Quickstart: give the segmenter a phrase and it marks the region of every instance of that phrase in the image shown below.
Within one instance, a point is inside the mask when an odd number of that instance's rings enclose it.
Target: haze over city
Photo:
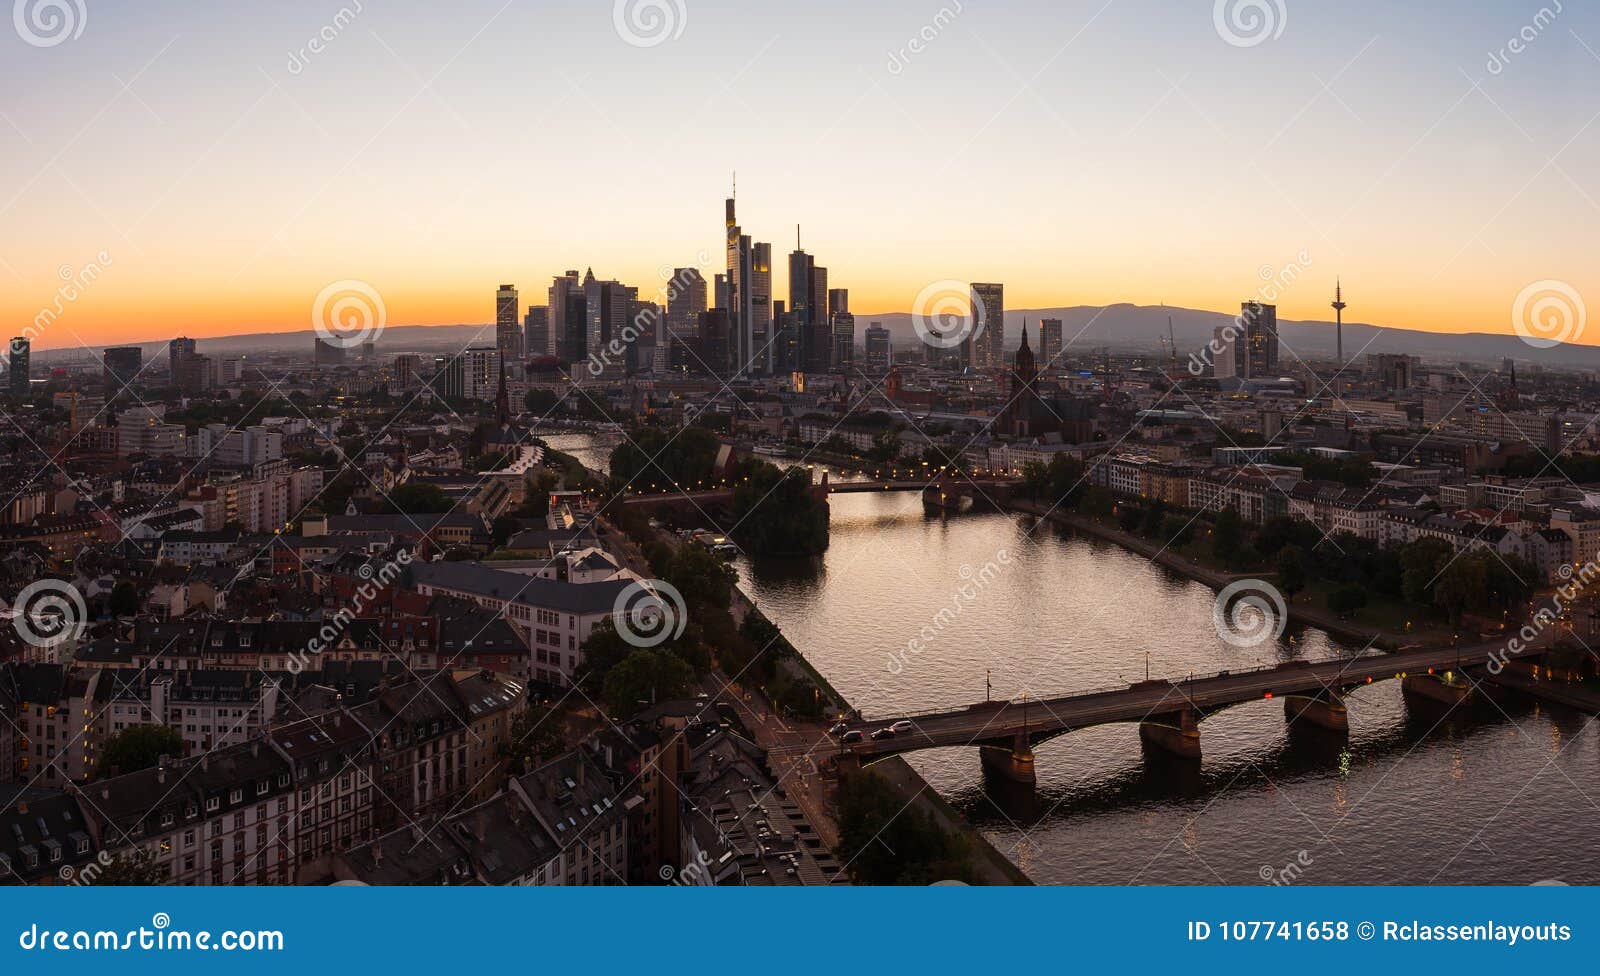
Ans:
[[[1275,298],[1284,319],[1328,319],[1326,279],[1360,282],[1352,319],[1404,329],[1512,334],[1512,303],[1528,283],[1552,278],[1599,295],[1596,151],[1593,104],[1569,95],[1600,83],[1600,19],[1591,7],[1450,8],[1375,2],[1263,4],[1264,29],[1218,28],[1212,5],[1180,2],[816,3],[786,9],[711,0],[665,6],[666,29],[628,35],[608,4],[464,2],[433,8],[292,2],[240,8],[185,2],[89,5],[72,43],[38,46],[7,37],[0,86],[13,93],[0,114],[0,318],[24,325],[55,301],[62,279],[105,254],[112,263],[34,343],[34,349],[309,328],[311,300],[332,280],[362,279],[383,294],[390,325],[490,322],[487,282],[543,282],[574,265],[651,290],[665,266],[721,267],[720,205],[737,170],[742,225],[786,254],[796,233],[851,286],[856,314],[904,312],[932,280],[1005,281],[1009,308],[1135,303],[1230,311],[1260,287],[1260,271],[1312,256],[1319,274]]]

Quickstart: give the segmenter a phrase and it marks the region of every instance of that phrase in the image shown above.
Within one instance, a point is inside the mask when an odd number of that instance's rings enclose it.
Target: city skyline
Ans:
[[[691,2],[666,37],[630,35],[605,9],[563,10],[559,18],[496,3],[469,3],[450,13],[351,7],[298,3],[224,15],[183,2],[136,13],[94,6],[80,35],[42,46],[9,36],[1,75],[12,90],[49,91],[49,99],[13,99],[0,122],[16,149],[0,167],[11,192],[0,199],[0,311],[16,332],[58,301],[62,282],[89,264],[111,264],[34,338],[34,350],[307,329],[314,297],[332,281],[363,280],[383,296],[391,326],[493,322],[484,282],[534,287],[575,264],[648,288],[660,267],[698,266],[709,281],[726,249],[707,216],[736,168],[743,178],[739,225],[756,241],[781,241],[801,222],[807,248],[850,284],[857,318],[905,312],[931,280],[1003,281],[1013,309],[1126,303],[1228,310],[1259,286],[1258,270],[1312,256],[1318,269],[1359,283],[1358,321],[1413,330],[1512,334],[1512,306],[1530,282],[1558,279],[1586,297],[1600,292],[1590,267],[1599,186],[1573,163],[1600,142],[1579,92],[1600,75],[1600,23],[1591,10],[1452,12],[1448,20],[1363,2],[1326,12],[1290,4],[1267,36],[1237,36],[1205,5],[1089,3],[1047,8],[893,3],[851,13],[851,35],[828,31],[830,3],[808,16]],[[1277,299],[1285,320],[1326,319],[1329,289],[1308,282]],[[803,82],[814,94],[792,112],[763,114],[764,98]],[[794,53],[824,41],[843,70],[820,78]],[[530,67],[516,63],[534,37],[558,37]],[[715,125],[721,104],[738,105],[749,126]],[[556,134],[584,152],[548,153]]]

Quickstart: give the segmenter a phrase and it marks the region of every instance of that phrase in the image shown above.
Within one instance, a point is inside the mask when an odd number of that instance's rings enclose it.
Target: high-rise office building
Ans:
[[[505,361],[513,361],[521,358],[522,346],[522,328],[519,322],[519,305],[517,288],[512,284],[501,284],[496,294],[496,347]]]
[[[396,389],[409,389],[416,385],[420,377],[422,365],[422,356],[415,354],[402,354],[395,357],[393,372],[393,381]]]
[[[1063,332],[1063,324],[1061,319],[1041,319],[1039,329],[1038,362],[1042,372],[1063,368],[1059,360],[1062,352]]]
[[[11,339],[9,354],[9,384],[11,395],[15,397],[26,397],[30,391],[31,369],[30,365],[31,351],[31,340],[22,335]]]
[[[1216,327],[1211,348],[1215,349],[1213,361],[1213,375],[1216,380],[1243,379],[1248,376],[1248,368],[1246,356],[1246,344],[1236,325]]]
[[[1246,378],[1273,378],[1277,376],[1279,361],[1279,344],[1275,306],[1263,304],[1255,299],[1242,303],[1239,323],[1243,330],[1246,352]]]
[[[345,358],[345,351],[344,347],[317,337],[314,342],[314,363],[319,366],[330,366],[343,365]],[[175,382],[183,361],[193,357],[193,353],[175,362],[173,369]]]
[[[892,343],[890,331],[879,322],[872,322],[865,331],[865,368],[870,371],[887,371],[892,363]]]
[[[597,280],[590,269],[584,278],[583,287],[586,318],[584,355],[600,355],[613,338],[622,339],[624,327],[629,323],[632,305],[637,299],[638,289],[613,280]]]
[[[114,396],[132,384],[142,369],[142,348],[138,346],[109,347],[103,352],[104,382],[108,396]]]
[[[835,311],[832,316],[833,367],[842,371],[850,369],[854,363],[855,324],[853,315],[846,311]]]
[[[777,372],[788,372],[808,369],[811,358],[810,345],[812,334],[812,287],[814,258],[798,246],[798,234],[797,230],[797,248],[789,255],[789,282],[787,312],[791,318],[792,338],[788,367]]]
[[[707,311],[707,283],[698,268],[676,268],[667,290],[668,307],[666,317],[667,332],[673,342],[687,341],[697,336],[701,313]]]
[[[977,370],[998,369],[1004,367],[1004,285],[999,283],[972,283],[971,288],[971,322],[975,335],[969,335],[962,343],[962,358],[965,365]]]
[[[713,309],[702,314],[695,353],[690,359],[691,370],[710,374],[723,379],[731,375],[732,350],[729,337],[730,321],[726,309]]]
[[[751,314],[752,372],[770,373],[772,360],[771,353],[773,316],[772,263],[772,251],[770,243],[757,242],[752,245],[751,258]]]
[[[735,375],[744,374],[748,369],[753,356],[754,294],[752,243],[750,237],[743,234],[736,217],[735,197],[725,200],[727,306],[730,337],[729,345],[736,366]]]
[[[550,341],[553,353],[564,363],[579,362],[587,356],[587,350],[584,338],[587,324],[584,294],[579,272],[569,269],[564,275],[554,278],[548,294],[548,317],[551,334]]]
[[[780,300],[773,302],[773,331],[771,363],[771,370],[774,375],[784,375],[801,368],[800,363],[801,338],[794,314],[788,310],[786,302]]]
[[[175,379],[180,361],[186,356],[195,354],[197,350],[196,340],[185,337],[179,337],[169,341],[169,371]]]
[[[524,353],[528,356],[543,356],[551,354],[550,343],[549,310],[548,306],[528,306],[524,317]]]
[[[843,312],[849,312],[848,289],[842,288],[830,288],[827,293],[830,313],[834,315]]]

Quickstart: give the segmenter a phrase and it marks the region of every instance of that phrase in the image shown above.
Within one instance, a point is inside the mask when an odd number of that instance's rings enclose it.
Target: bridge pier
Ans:
[[[980,758],[984,769],[990,773],[1016,782],[1031,785],[1036,783],[1034,756],[1027,736],[1019,732],[1011,746],[981,745]]]
[[[1473,686],[1460,675],[1447,672],[1444,676],[1433,674],[1407,674],[1402,680],[1402,694],[1408,705],[1423,702],[1453,707],[1466,702],[1473,697]]]
[[[1329,688],[1320,691],[1285,695],[1284,706],[1286,719],[1291,725],[1301,722],[1337,732],[1347,733],[1349,728],[1347,708],[1341,696]]]
[[[1144,744],[1186,759],[1200,759],[1201,755],[1198,712],[1190,707],[1174,712],[1150,716],[1140,723],[1140,737]]]

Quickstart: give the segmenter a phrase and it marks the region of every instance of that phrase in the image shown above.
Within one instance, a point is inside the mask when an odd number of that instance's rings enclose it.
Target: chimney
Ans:
[[[26,816],[28,813],[28,805],[26,801],[20,801],[16,803],[15,808],[18,816]]]

